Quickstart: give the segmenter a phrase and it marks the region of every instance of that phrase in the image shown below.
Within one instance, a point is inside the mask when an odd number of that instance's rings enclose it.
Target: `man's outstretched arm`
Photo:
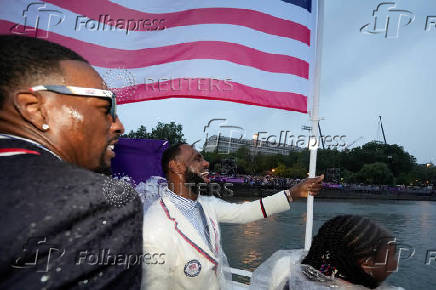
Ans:
[[[260,219],[269,217],[273,214],[282,212],[286,210],[290,209],[290,203],[296,199],[306,197],[310,194],[313,195],[317,195],[321,188],[321,184],[324,177],[323,175],[318,177],[306,179],[288,190],[281,191],[271,196],[250,202],[238,203],[231,203],[217,198],[211,197],[209,199],[212,203],[219,222],[230,223],[248,223]]]

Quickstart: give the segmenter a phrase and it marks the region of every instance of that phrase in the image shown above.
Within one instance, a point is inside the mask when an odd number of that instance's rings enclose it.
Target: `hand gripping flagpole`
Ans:
[[[316,176],[316,167],[319,131],[318,127],[319,119],[319,98],[320,84],[321,62],[321,53],[322,33],[324,14],[324,0],[317,0],[317,19],[316,42],[316,55],[314,75],[314,79],[313,100],[311,116],[312,126],[312,134],[309,140],[310,159],[309,168],[309,177],[312,178]],[[307,199],[306,227],[305,242],[305,250],[308,251],[312,242],[313,222],[313,209],[314,197],[310,194]]]

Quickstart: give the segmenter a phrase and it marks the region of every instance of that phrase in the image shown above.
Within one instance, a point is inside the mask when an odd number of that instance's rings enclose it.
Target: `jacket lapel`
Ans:
[[[206,216],[207,221],[209,226],[210,240],[213,251],[216,257],[217,256],[218,258],[219,254],[220,248],[219,238],[219,234],[217,224],[211,217]]]
[[[161,205],[164,210],[167,216],[174,224],[174,229],[178,235],[179,235],[196,251],[207,259],[211,262],[216,265],[217,261],[215,254],[211,252],[209,246],[205,242],[198,232],[194,227],[188,220],[176,207],[171,200],[164,196],[163,196],[161,200]],[[210,232],[212,229],[209,224]],[[209,220],[209,219],[206,215],[206,219]],[[214,245],[213,241],[211,245]]]
[[[203,199],[202,196],[199,196],[199,201],[201,204],[205,214],[209,228],[211,246],[214,253],[216,257],[220,257],[219,256],[221,249],[220,238],[220,234],[219,230],[218,223],[213,212],[213,208],[207,200]]]

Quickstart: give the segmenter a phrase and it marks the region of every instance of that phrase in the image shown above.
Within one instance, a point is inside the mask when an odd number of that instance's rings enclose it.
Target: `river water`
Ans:
[[[423,289],[428,290],[436,288],[436,202],[422,201],[391,201],[369,200],[316,200],[314,208],[314,233],[316,233],[322,224],[327,220],[339,214],[356,214],[368,217],[383,225],[394,233],[400,245],[404,245],[401,256],[398,272],[392,273],[388,279],[389,284],[403,287],[407,289]],[[223,246],[231,267],[249,270],[253,270],[275,252],[280,249],[298,249],[304,247],[306,205],[304,201],[293,203],[292,210],[268,218],[244,225],[221,224]],[[406,248],[412,248],[416,251],[413,256],[406,259],[411,253]],[[431,255],[435,258],[430,261],[430,265],[426,265],[427,257]],[[428,253],[432,250],[433,254]]]

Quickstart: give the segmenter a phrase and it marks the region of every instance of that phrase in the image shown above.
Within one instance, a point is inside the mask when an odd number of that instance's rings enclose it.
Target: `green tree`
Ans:
[[[146,130],[146,127],[142,125],[135,131],[131,130],[128,134],[124,134],[120,136],[124,138],[137,139],[149,139],[149,135]]]
[[[279,177],[298,178],[306,178],[307,176],[307,171],[305,168],[299,167],[297,163],[292,167],[288,167],[282,163],[279,163],[277,167],[275,168],[274,169],[274,175],[281,176]]]
[[[250,159],[251,155],[250,156],[250,151],[248,146],[243,146],[239,148],[238,149],[235,154],[235,157],[239,159]]]
[[[393,184],[394,178],[392,172],[386,164],[381,162],[377,162],[370,164],[365,164],[359,172],[355,176],[356,181],[361,182],[368,184],[385,185],[389,185]]]
[[[308,176],[308,171],[307,169],[302,167],[298,167],[298,165],[291,168],[289,168],[288,172],[288,176],[286,177],[295,178],[301,178],[299,179],[307,178]]]
[[[204,159],[208,161],[209,163],[209,168],[212,170],[210,171],[220,172],[221,170],[221,163],[223,159],[223,154],[219,154],[216,149],[214,152],[207,152],[203,151],[201,152],[204,157]]]
[[[341,174],[344,182],[347,183],[353,183],[354,181],[354,175],[356,175],[352,172],[346,169],[344,169]]]
[[[364,165],[379,162],[386,163],[396,178],[402,173],[407,173],[411,171],[416,164],[416,159],[411,155],[405,151],[403,147],[395,144],[391,145],[381,143],[373,141],[365,144],[361,147],[357,147],[350,150],[345,151],[342,159],[340,163],[344,168],[353,172],[358,172]]]
[[[325,173],[327,169],[328,168],[341,168],[342,155],[343,153],[342,152],[337,150],[338,149],[320,149],[319,151],[318,149],[317,160],[317,171]]]
[[[288,169],[285,164],[281,163],[279,163],[279,165],[273,170],[273,174],[282,177],[287,177],[288,173],[289,173],[288,171],[289,167]]]
[[[148,133],[145,126],[141,125],[136,131],[131,130],[128,134],[121,135],[125,138],[138,139],[153,139],[168,140],[171,145],[186,142],[183,132],[183,126],[174,122],[166,123],[158,122],[157,126],[152,129],[151,133]]]
[[[251,174],[254,172],[253,169],[252,162],[251,164],[252,157],[250,154],[249,147],[247,146],[243,146],[239,148],[238,149],[235,153],[229,155],[235,157],[237,166],[238,168],[238,172],[244,174]]]
[[[415,178],[413,172],[411,173],[400,173],[398,177],[395,180],[395,184],[400,185],[410,185],[415,183]]]
[[[150,139],[153,139],[168,140],[171,145],[182,143],[186,142],[186,140],[182,131],[183,131],[183,127],[181,124],[177,124],[174,122],[166,123],[158,122],[157,126],[156,127],[152,129],[152,131],[150,135]]]
[[[436,183],[436,167],[431,165],[431,163],[428,167],[427,164],[418,164],[420,165],[416,165],[412,171],[408,176],[409,177],[407,180],[408,182],[403,184],[413,185],[424,186],[431,184],[435,185]]]

